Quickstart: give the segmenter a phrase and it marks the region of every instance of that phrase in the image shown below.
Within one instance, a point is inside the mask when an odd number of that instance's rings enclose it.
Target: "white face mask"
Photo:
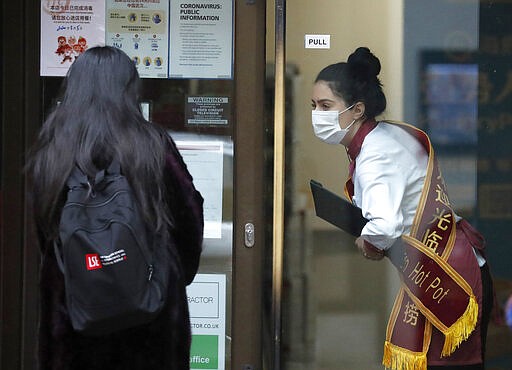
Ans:
[[[338,111],[324,111],[312,110],[312,123],[315,135],[321,140],[328,144],[340,144],[355,121],[354,119],[346,128],[342,129],[339,124],[339,116],[350,109],[356,104],[354,104],[340,112]]]

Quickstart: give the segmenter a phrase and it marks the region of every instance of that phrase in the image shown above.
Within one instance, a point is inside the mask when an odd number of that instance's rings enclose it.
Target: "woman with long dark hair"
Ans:
[[[190,328],[185,286],[191,283],[197,271],[202,247],[203,223],[203,199],[192,183],[192,178],[172,139],[163,129],[144,119],[140,109],[138,92],[140,80],[134,64],[126,54],[117,48],[105,46],[88,49],[71,66],[63,85],[63,92],[59,102],[42,127],[28,162],[28,171],[31,181],[31,192],[42,257],[41,272],[41,306],[38,357],[39,369],[168,369],[189,369]],[[73,330],[66,309],[63,276],[57,265],[53,245],[59,234],[59,220],[66,196],[66,181],[76,164],[91,178],[99,170],[107,168],[113,160],[118,161],[134,192],[137,204],[148,228],[162,239],[159,249],[171,248],[176,256],[171,273],[167,305],[155,321],[150,323],[103,336],[87,337]]]

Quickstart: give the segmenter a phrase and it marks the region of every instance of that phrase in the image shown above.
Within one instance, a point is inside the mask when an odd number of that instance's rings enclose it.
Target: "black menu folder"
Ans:
[[[361,209],[355,206],[343,198],[323,187],[322,184],[314,180],[310,180],[310,185],[315,207],[316,215],[343,230],[354,236],[359,236],[363,228],[368,220],[363,217],[361,213]]]

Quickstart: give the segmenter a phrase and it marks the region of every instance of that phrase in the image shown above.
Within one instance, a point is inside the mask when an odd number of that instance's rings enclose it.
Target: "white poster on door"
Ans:
[[[178,141],[177,139],[176,144],[186,164],[189,171],[193,178],[194,185],[201,194],[204,199],[203,209],[204,213],[204,238],[209,238],[220,239],[222,236],[222,205],[223,183],[223,142],[219,141]]]
[[[190,353],[190,368],[193,369],[225,370],[225,351],[226,309],[226,276],[223,274],[197,274],[194,280],[187,288],[187,296],[190,315],[192,334],[192,343]]]
[[[104,45],[105,41],[105,1],[83,0],[41,0],[41,36],[40,59],[40,76],[65,76],[71,64],[88,48],[93,46]]]
[[[122,49],[136,64],[140,77],[145,78],[168,78],[168,24],[169,0],[107,0],[106,7],[106,44]]]
[[[233,0],[171,0],[170,17],[170,78],[193,78],[226,79],[232,79],[233,40]]]

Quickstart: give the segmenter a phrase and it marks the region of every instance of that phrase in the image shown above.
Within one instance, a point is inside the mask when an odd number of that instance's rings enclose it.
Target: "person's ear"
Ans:
[[[364,102],[356,102],[353,109],[353,118],[357,120],[360,119],[365,116],[365,106]]]

